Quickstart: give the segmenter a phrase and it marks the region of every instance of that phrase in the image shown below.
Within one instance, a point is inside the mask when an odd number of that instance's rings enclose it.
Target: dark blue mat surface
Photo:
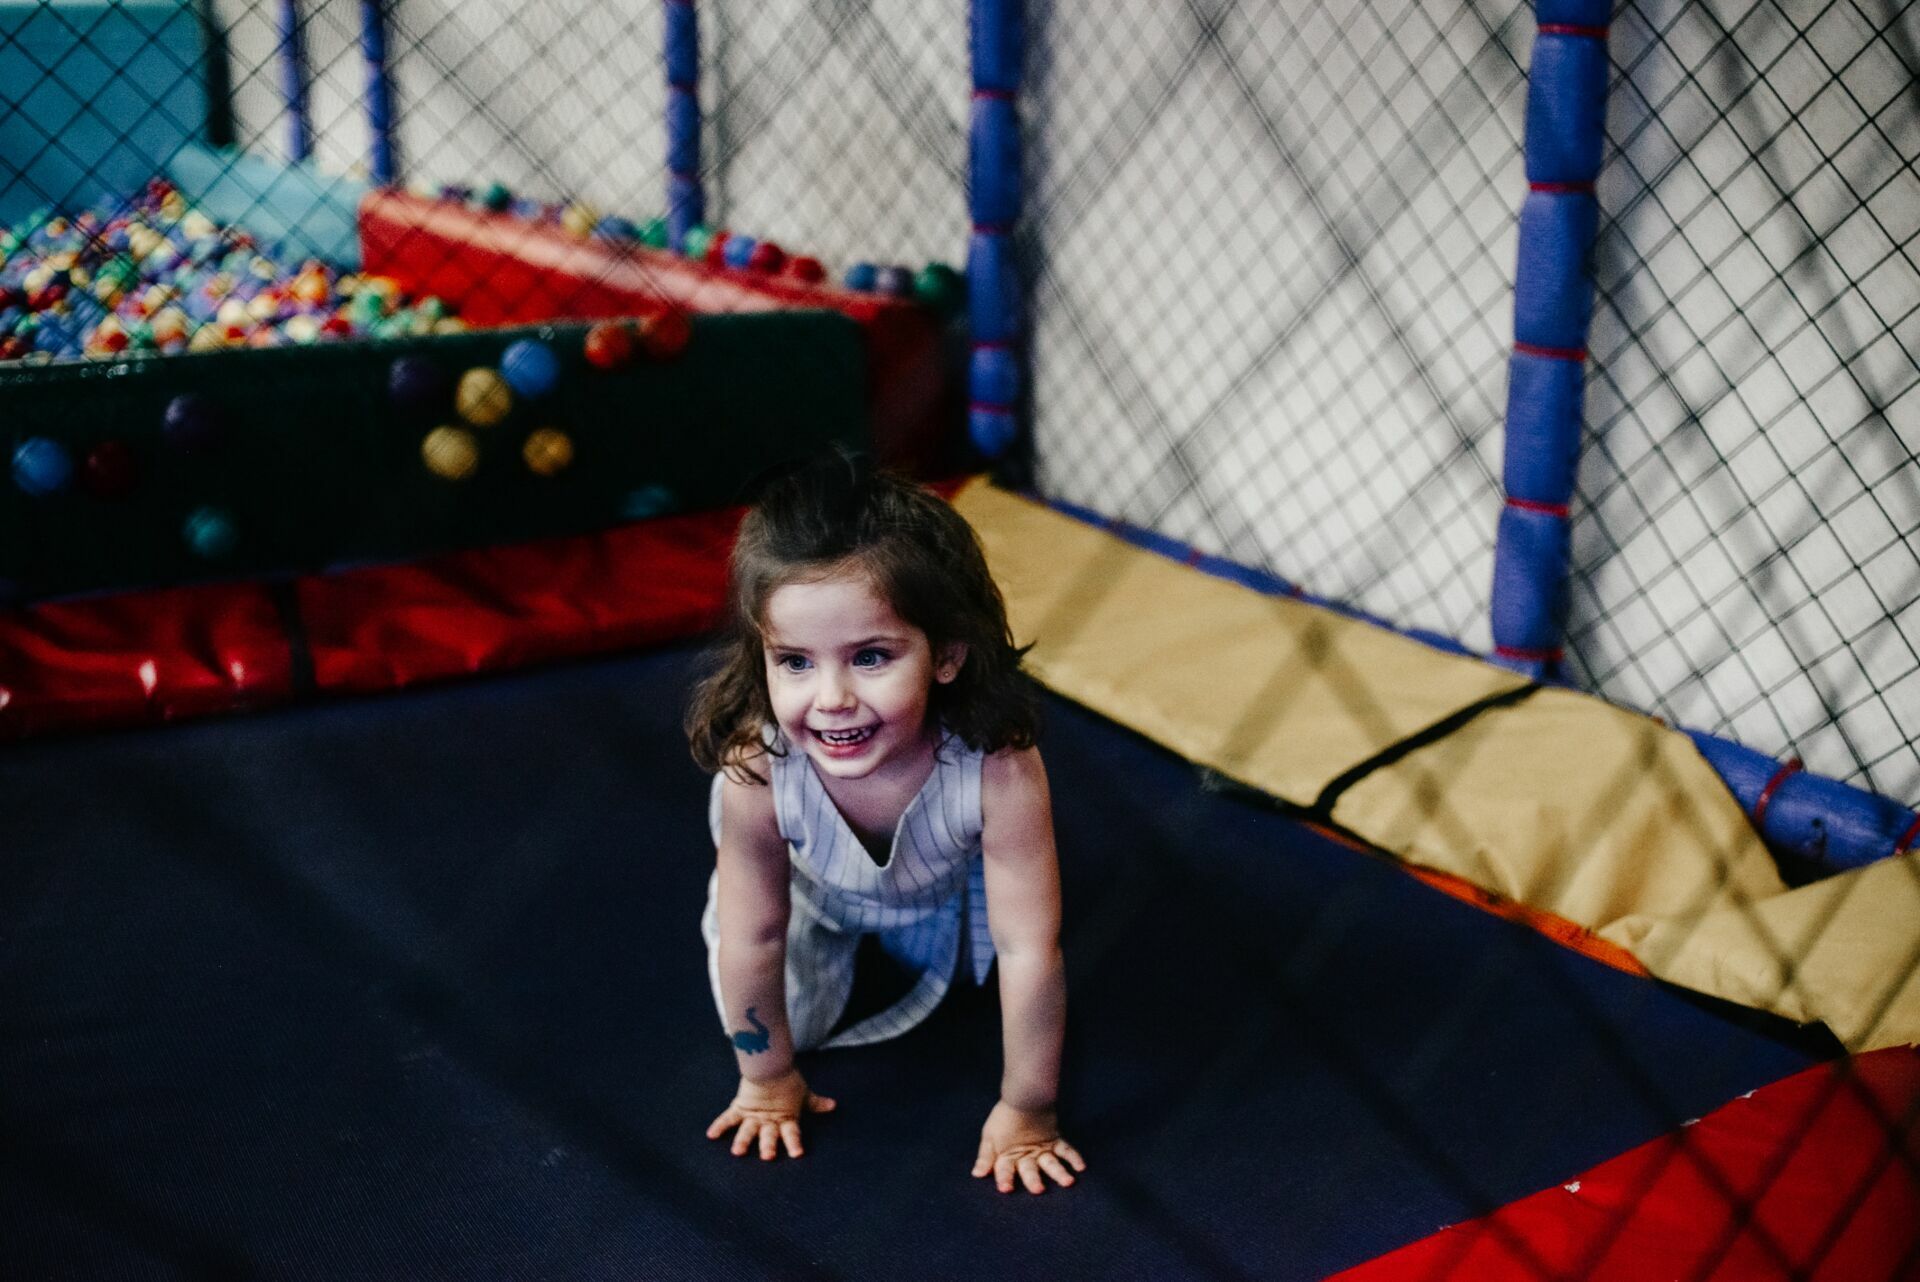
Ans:
[[[966,1174],[998,1078],[998,1007],[991,991],[965,994],[898,1043],[813,1057],[805,1067],[842,1110],[814,1124],[802,1162],[735,1160],[701,1133],[733,1089],[732,1064],[708,1000],[697,919],[710,862],[703,789],[676,730],[690,659],[678,651],[381,699],[0,751],[0,1278],[722,1278],[1317,1277],[1554,1182],[1813,1060],[1814,1040],[1591,963],[1263,809],[1202,791],[1191,766],[1055,700],[1047,736],[1065,878],[1071,1017],[1063,1120],[1093,1169],[1073,1191],[1003,1197]]]

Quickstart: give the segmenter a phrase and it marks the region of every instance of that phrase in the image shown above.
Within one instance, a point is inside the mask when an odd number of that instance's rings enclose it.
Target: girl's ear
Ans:
[[[957,678],[965,662],[968,651],[966,643],[957,641],[943,644],[935,658],[934,672],[935,680],[941,684],[948,684]]]

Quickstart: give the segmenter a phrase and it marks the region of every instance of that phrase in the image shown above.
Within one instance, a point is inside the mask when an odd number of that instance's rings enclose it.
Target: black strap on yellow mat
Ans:
[[[1452,734],[1485,712],[1518,704],[1541,688],[1537,683],[1529,683],[1468,704],[1429,726],[1392,744],[1350,768],[1326,784],[1308,811],[1309,815],[1323,821],[1329,821],[1334,807],[1341,795],[1370,774]]]

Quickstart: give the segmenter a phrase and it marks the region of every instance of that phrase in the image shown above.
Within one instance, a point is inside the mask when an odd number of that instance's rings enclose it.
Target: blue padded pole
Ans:
[[[365,102],[370,140],[370,177],[376,184],[387,185],[395,181],[396,171],[393,136],[392,97],[387,64],[385,15],[382,0],[361,0],[360,9],[361,22],[360,43],[366,70]]]
[[[1024,36],[1021,0],[971,0],[969,19],[972,93],[969,134],[969,208],[972,226],[968,264],[968,296],[971,337],[969,373],[969,433],[976,447],[990,460],[1004,455],[1016,437],[1021,374],[1016,348],[1021,307],[1020,287],[1010,242],[1022,205],[1021,152],[1017,100],[1022,71]]]
[[[665,0],[665,62],[667,85],[666,105],[668,186],[667,223],[670,248],[681,252],[687,230],[705,221],[704,191],[700,176],[701,111],[698,98],[699,50],[697,14],[693,0]]]
[[[280,0],[277,11],[280,41],[278,46],[283,97],[288,118],[290,156],[296,162],[306,161],[311,153],[311,123],[308,104],[306,60],[303,29],[298,0]]]
[[[1525,126],[1525,167],[1530,189],[1521,209],[1503,479],[1506,496],[1497,531],[1491,613],[1496,661],[1538,677],[1550,673],[1562,656],[1570,549],[1569,505],[1573,494],[1583,416],[1586,347],[1593,297],[1590,258],[1598,220],[1594,188],[1602,157],[1608,68],[1606,40],[1611,0],[1539,0]]]

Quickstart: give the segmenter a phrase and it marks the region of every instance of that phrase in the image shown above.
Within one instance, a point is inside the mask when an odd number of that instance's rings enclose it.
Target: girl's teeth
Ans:
[[[868,729],[854,731],[836,732],[825,731],[819,732],[821,738],[831,744],[838,746],[847,746],[864,740],[872,732]]]

